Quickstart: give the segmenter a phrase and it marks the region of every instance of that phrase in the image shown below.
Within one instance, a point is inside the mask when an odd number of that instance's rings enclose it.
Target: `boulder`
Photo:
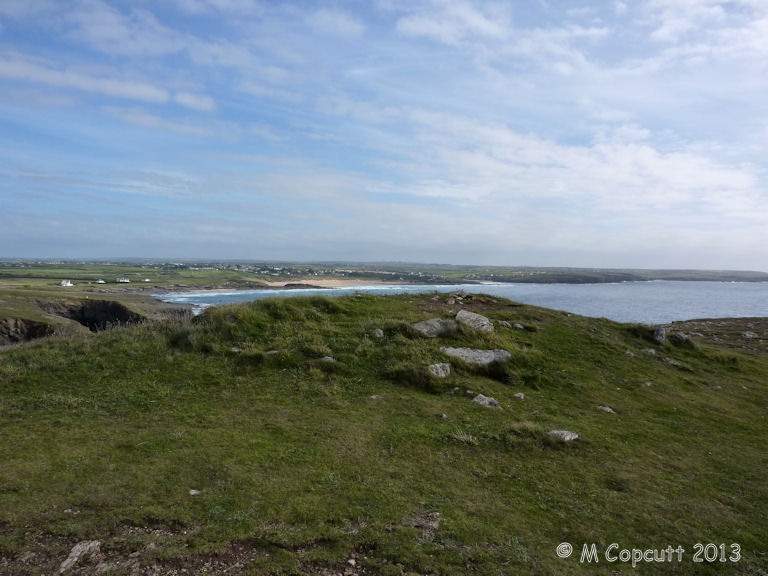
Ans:
[[[449,376],[451,372],[449,363],[438,363],[427,366],[428,372],[433,376],[439,378],[445,378]]]
[[[670,342],[675,345],[683,345],[687,343],[689,339],[688,335],[681,333],[673,333],[669,338]]]
[[[547,433],[547,435],[550,439],[564,442],[569,443],[579,439],[579,434],[575,432],[564,430],[552,430]]]
[[[458,323],[454,320],[448,319],[434,318],[412,324],[413,329],[422,335],[430,338],[434,338],[458,331]]]
[[[489,407],[500,407],[500,404],[494,398],[485,396],[483,394],[479,394],[473,398],[473,402],[474,402],[482,406]]]
[[[384,337],[384,334],[383,330],[379,328],[375,328],[372,332],[372,336],[379,339]]]
[[[487,366],[494,362],[504,362],[510,359],[511,355],[508,351],[499,349],[489,350],[464,348],[440,347],[440,350],[447,355],[459,358],[468,363],[483,366]]]
[[[475,330],[492,332],[494,330],[493,325],[489,319],[485,316],[464,310],[462,310],[457,313],[456,318],[457,321]]]
[[[660,343],[664,343],[666,338],[666,333],[665,328],[661,327],[654,329],[653,335],[653,339],[657,342]]]

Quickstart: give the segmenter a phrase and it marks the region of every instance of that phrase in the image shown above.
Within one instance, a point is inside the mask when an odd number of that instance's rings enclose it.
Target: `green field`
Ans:
[[[545,310],[486,296],[441,295],[279,299],[208,310],[198,318],[174,318],[74,336],[45,338],[0,350],[0,574],[55,574],[78,544],[91,547],[67,574],[737,574],[764,575],[768,569],[768,452],[764,446],[768,433],[768,323],[761,319],[701,322],[674,328],[698,333],[680,345],[654,342],[651,329]],[[633,567],[621,561],[582,565],[578,560],[585,542],[602,553],[613,542],[626,549],[685,548],[683,560]],[[460,308],[478,312],[497,322],[492,334],[468,329],[434,339],[421,337],[410,324],[427,318],[452,318]],[[444,355],[441,346],[508,350],[511,360],[480,369]],[[693,562],[696,543],[724,545],[725,562]],[[452,375],[442,380],[426,374],[427,364],[451,362]],[[553,441],[546,433],[554,429],[576,431],[581,438],[571,443]],[[471,401],[477,392],[495,398],[502,407],[483,407]],[[577,551],[568,559],[557,558],[555,548],[566,541]]]

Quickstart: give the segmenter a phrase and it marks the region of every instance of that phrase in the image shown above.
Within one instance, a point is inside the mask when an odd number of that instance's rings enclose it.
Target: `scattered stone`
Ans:
[[[494,398],[485,396],[483,394],[479,394],[473,398],[473,402],[474,402],[482,406],[489,407],[500,407],[500,404]]]
[[[72,548],[70,553],[66,560],[59,566],[59,574],[63,574],[72,568],[83,558],[99,554],[101,542],[98,540],[92,540],[88,541],[83,541],[77,544]]]
[[[28,550],[26,551],[25,551],[18,557],[18,561],[25,564],[30,563],[37,555],[35,552]]]
[[[445,378],[449,376],[451,372],[450,363],[438,363],[427,366],[428,372],[432,375],[438,378]]]
[[[324,362],[334,363],[338,361],[334,358],[330,356],[325,356],[320,359],[320,360]]]
[[[469,397],[474,397],[475,395],[474,391],[470,390],[471,389],[466,389],[464,393],[464,396]]]
[[[597,409],[601,410],[607,413],[615,414],[615,411],[611,408],[608,406],[600,405],[596,407],[598,408]]]
[[[454,320],[448,319],[434,318],[412,324],[412,328],[422,335],[430,338],[434,338],[458,331],[458,323]]]
[[[742,333],[742,337],[746,339],[751,339],[758,338],[758,336],[755,332],[747,331]]]
[[[625,351],[625,355],[629,356],[630,357],[634,357],[635,355],[631,350],[627,349]]]
[[[525,330],[525,327],[522,325],[518,323],[514,323],[516,324],[513,324],[513,328],[520,330]]]
[[[691,337],[703,338],[705,336],[701,333],[697,332],[690,332],[688,335]]]
[[[353,558],[351,558],[347,560],[347,564],[348,564],[353,567],[357,566],[356,565],[356,560]]]
[[[672,358],[666,357],[662,361],[671,366],[692,372],[693,370],[689,365],[685,364]]]
[[[522,400],[525,399],[525,394],[521,392],[519,392],[512,395],[514,396],[514,397]]]
[[[369,399],[376,400],[380,399],[383,397],[380,395],[375,394],[370,396],[369,395]]]
[[[719,385],[715,385],[713,388],[716,390],[720,390],[723,388]]]
[[[195,489],[190,489],[189,491],[189,495],[191,496],[195,496],[201,494],[201,490]]]
[[[455,303],[455,299],[451,298],[448,298],[446,302],[449,305],[454,305]]]
[[[440,347],[440,350],[447,355],[459,358],[468,363],[482,366],[486,366],[494,362],[504,362],[510,359],[511,355],[508,351],[499,349],[488,350],[464,348]]]
[[[563,430],[552,430],[547,433],[548,437],[565,442],[572,442],[579,439],[579,434],[571,431]]]
[[[436,416],[441,419],[447,420],[448,418],[447,414],[443,413],[440,413]]]
[[[688,335],[683,333],[676,333],[671,335],[669,339],[672,344],[677,345],[684,345],[689,339]]]
[[[643,386],[647,387],[651,387],[652,385],[652,383],[647,381],[643,383]]]
[[[383,330],[379,328],[375,328],[372,332],[372,336],[379,339],[384,337],[384,334]]]
[[[645,348],[641,350],[644,353],[652,355],[656,355],[656,353],[655,349],[649,348]]]
[[[657,342],[660,343],[664,343],[666,338],[666,333],[665,328],[661,327],[654,329],[653,335],[653,339]]]
[[[492,322],[486,317],[482,315],[464,310],[460,310],[456,316],[456,320],[475,330],[491,332],[494,330]]]
[[[238,353],[242,352],[242,349],[240,347],[236,346],[233,346],[229,349],[234,353]]]
[[[499,320],[498,323],[501,326],[508,328],[512,328],[512,324],[507,321],[501,320]]]
[[[263,353],[266,355],[273,356],[271,355],[276,355],[280,353],[280,351],[276,350],[270,350]]]

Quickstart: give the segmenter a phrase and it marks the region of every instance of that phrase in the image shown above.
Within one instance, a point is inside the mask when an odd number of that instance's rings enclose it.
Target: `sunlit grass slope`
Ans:
[[[47,339],[0,351],[0,574],[54,574],[77,542],[99,540],[99,553],[80,559],[71,574],[211,574],[611,574],[615,573],[764,574],[768,567],[768,449],[768,361],[763,354],[747,355],[693,339],[679,346],[654,341],[648,328],[579,317],[484,296],[414,296],[275,299],[209,310],[198,318],[122,328],[70,339]],[[594,542],[600,550],[615,542],[623,548],[685,547],[684,561],[637,568],[619,563],[579,564],[581,545]],[[482,313],[497,323],[492,334],[468,330],[433,340],[417,335],[410,323],[434,317],[452,318],[460,308]],[[510,362],[480,370],[444,355],[440,346],[509,350]],[[740,561],[693,564],[692,551],[695,542],[741,545]],[[546,433],[554,428],[575,431],[581,439],[569,444],[548,442]],[[443,380],[426,375],[426,365],[451,361],[453,375]],[[487,408],[474,403],[467,390],[496,398],[502,408]],[[578,550],[569,560],[556,557],[554,548],[567,540]],[[502,327],[500,319],[523,328]]]

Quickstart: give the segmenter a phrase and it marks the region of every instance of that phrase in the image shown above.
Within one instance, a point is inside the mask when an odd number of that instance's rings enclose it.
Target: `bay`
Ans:
[[[182,292],[154,295],[158,299],[168,302],[190,304],[198,311],[206,307],[268,298],[316,295],[339,296],[357,293],[390,294],[464,291],[499,296],[518,302],[560,310],[591,317],[602,317],[621,322],[635,322],[653,324],[698,318],[768,317],[768,282],[650,281],[594,284],[517,284],[513,283],[448,285],[377,284],[338,288],[318,288],[235,290]]]

